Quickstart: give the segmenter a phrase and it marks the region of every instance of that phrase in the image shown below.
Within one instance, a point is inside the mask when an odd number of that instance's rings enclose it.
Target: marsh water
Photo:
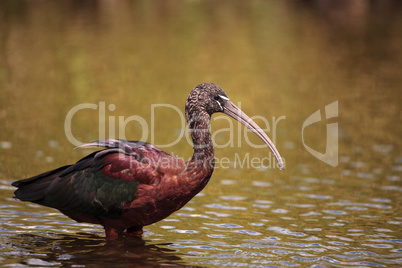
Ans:
[[[402,7],[399,1],[90,1],[5,1],[0,1],[0,265],[5,266],[121,267],[178,266],[217,267],[225,266],[276,267],[381,267],[402,266],[402,154],[401,149],[402,49]],[[12,182],[77,161],[92,150],[73,148],[80,142],[88,142],[106,137],[148,141],[160,146],[166,151],[186,159],[192,155],[192,146],[184,136],[185,124],[183,117],[185,99],[193,87],[202,82],[214,82],[224,89],[233,102],[265,129],[286,161],[286,169],[280,171],[262,142],[236,122],[221,114],[211,117],[217,164],[211,180],[204,190],[183,208],[164,220],[144,228],[143,238],[126,237],[113,241],[106,241],[101,226],[75,222],[53,209],[14,200]]]

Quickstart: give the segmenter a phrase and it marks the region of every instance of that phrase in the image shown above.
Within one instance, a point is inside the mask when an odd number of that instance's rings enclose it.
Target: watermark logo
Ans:
[[[321,116],[321,112],[322,111],[318,110],[310,115],[304,122],[302,128],[302,141],[305,148],[308,152],[318,159],[335,168],[338,164],[338,123],[328,123],[326,126],[326,133],[327,131],[326,140],[326,150],[324,154],[313,149],[305,143],[304,136],[304,131],[306,127],[318,122],[322,120]],[[338,100],[325,106],[324,112],[325,114],[325,119],[327,120],[331,118],[338,117]]]
[[[81,110],[94,110],[98,112],[98,140],[111,139],[118,139],[127,140],[126,135],[126,128],[133,123],[141,128],[141,135],[136,139],[144,142],[147,141],[162,149],[169,148],[175,145],[184,139],[192,146],[193,144],[190,136],[190,132],[186,130],[187,125],[185,116],[181,109],[170,104],[154,104],[150,105],[150,118],[148,120],[138,115],[132,115],[127,117],[112,115],[116,109],[116,105],[101,101],[98,103],[84,103],[78,104],[70,109],[66,116],[64,126],[67,139],[75,146],[79,146],[84,143],[75,138],[72,131],[73,125],[73,120]],[[309,126],[315,123],[332,118],[338,117],[338,100],[325,106],[324,110],[325,120],[321,116],[321,110],[318,110],[309,116],[304,122],[302,126],[301,133],[303,145],[308,152],[318,159],[329,165],[334,167],[338,165],[338,123],[330,123],[326,124],[326,148],[324,153],[318,151],[306,144],[304,137],[304,130]],[[253,148],[266,148],[266,144],[255,144],[248,138],[251,131],[239,123],[235,124],[231,118],[225,115],[218,115],[211,119],[215,122],[224,120],[229,126],[215,131],[210,134],[216,148],[235,147],[241,148],[243,143]],[[180,122],[180,130],[176,136],[172,135],[172,141],[162,144],[156,144],[155,136],[157,131],[156,120],[157,115],[165,114],[167,110],[173,111],[176,115],[171,119]],[[255,158],[251,158],[248,154],[241,156],[236,153],[234,159],[216,159],[216,163],[221,167],[260,168],[264,169],[277,167],[272,159],[271,151],[269,157]],[[257,121],[262,130],[270,136],[274,144],[276,144],[278,125],[281,121],[287,119],[284,115],[277,117],[273,116],[271,121],[265,117],[257,115],[250,118]],[[221,138],[225,132],[226,140]],[[236,141],[234,133],[238,133]],[[241,102],[237,105],[241,108]],[[117,126],[118,133],[115,132]]]

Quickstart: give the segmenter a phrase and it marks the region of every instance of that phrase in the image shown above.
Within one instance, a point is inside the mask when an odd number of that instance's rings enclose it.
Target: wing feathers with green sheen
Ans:
[[[145,184],[152,185],[155,179],[159,178],[161,174],[153,164],[157,162],[159,157],[170,157],[170,155],[149,144],[140,142],[116,140],[102,140],[90,143],[84,146],[103,146],[108,149],[95,152],[83,158],[75,164],[63,167],[23,180],[12,183],[18,188],[15,192],[15,196],[20,200],[33,202],[58,209],[65,212],[74,213],[101,219],[113,219],[119,217],[124,211],[135,199],[138,186]]]
[[[70,211],[93,217],[107,219],[119,217],[123,212],[123,205],[131,202],[135,199],[135,195],[137,187],[140,183],[135,181],[123,181],[109,177],[98,170],[94,171],[87,169],[85,170],[76,172],[70,177],[66,178],[61,177],[54,181],[50,186],[42,204],[59,209],[59,210]]]

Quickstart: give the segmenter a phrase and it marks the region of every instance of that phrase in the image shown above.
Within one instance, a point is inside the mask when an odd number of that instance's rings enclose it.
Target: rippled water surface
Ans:
[[[209,267],[225,266],[276,267],[402,267],[402,155],[401,151],[402,19],[400,1],[67,1],[0,1],[0,263],[4,266],[51,266],[78,267],[102,265],[144,267],[163,265]],[[220,85],[234,102],[255,119],[275,142],[286,162],[286,170],[280,171],[276,168],[267,148],[256,148],[260,143],[256,137],[222,115],[211,118],[217,164],[211,180],[204,190],[183,208],[161,222],[145,227],[143,237],[126,237],[113,241],[106,241],[101,226],[74,222],[55,210],[13,199],[12,181],[28,177],[78,160],[90,151],[76,148],[69,136],[86,143],[104,136],[145,140],[164,147],[167,152],[187,158],[191,156],[191,146],[184,137],[177,139],[184,127],[182,113],[187,95],[194,86],[206,80]],[[82,109],[71,118],[71,134],[66,133],[65,126],[69,111],[81,104],[94,104],[96,108]],[[332,152],[332,165],[323,162],[311,155],[311,150],[322,153]],[[325,107],[337,101],[337,114],[331,118],[326,115]],[[319,109],[320,120],[303,128],[303,123]],[[336,133],[327,133],[327,125],[337,126]],[[123,121],[134,114],[144,120]],[[336,138],[327,144],[327,136]]]

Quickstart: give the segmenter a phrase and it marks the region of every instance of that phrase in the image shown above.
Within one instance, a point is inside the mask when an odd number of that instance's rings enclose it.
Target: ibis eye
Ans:
[[[216,101],[220,99],[220,97],[221,96],[217,95],[214,97],[214,101],[215,99]]]

